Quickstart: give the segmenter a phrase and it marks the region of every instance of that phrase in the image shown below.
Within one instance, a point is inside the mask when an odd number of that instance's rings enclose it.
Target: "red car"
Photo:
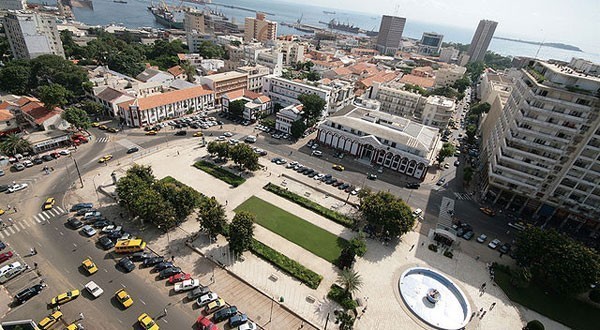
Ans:
[[[173,284],[184,281],[185,280],[191,279],[191,274],[181,273],[178,274],[170,276],[168,281],[169,281],[170,284]]]
[[[201,330],[218,330],[217,326],[210,321],[210,319],[202,315],[200,315],[197,320],[198,329]]]
[[[8,260],[13,257],[13,252],[9,251],[1,254],[0,255],[0,263],[2,263]]]

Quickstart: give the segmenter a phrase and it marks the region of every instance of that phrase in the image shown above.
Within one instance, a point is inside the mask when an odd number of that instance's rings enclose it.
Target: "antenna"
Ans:
[[[541,49],[545,42],[546,38],[545,34],[543,40],[543,41],[539,43],[539,46],[534,57],[535,60],[539,59],[538,58],[539,53]]]

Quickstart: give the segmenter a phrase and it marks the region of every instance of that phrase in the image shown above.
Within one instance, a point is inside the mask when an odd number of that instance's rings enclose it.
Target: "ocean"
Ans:
[[[302,17],[302,23],[324,27],[319,21],[328,21],[332,19],[353,24],[365,30],[378,30],[380,22],[380,17],[376,15],[308,5],[264,0],[213,0],[213,2],[258,10],[274,14],[266,18],[278,22],[295,22]],[[91,25],[121,24],[130,28],[145,27],[162,27],[155,22],[154,18],[147,8],[150,4],[150,0],[129,0],[126,4],[116,3],[111,0],[93,0],[94,10],[83,8],[73,8],[76,20]],[[571,51],[549,47],[541,47],[534,45],[505,40],[493,39],[488,50],[507,56],[523,56],[536,57],[542,59],[555,59],[569,61],[573,57],[581,57],[600,64],[600,54]],[[444,41],[449,42],[469,43],[475,30],[475,25],[472,30],[458,27],[438,25],[433,23],[414,21],[408,17],[403,36],[420,39],[423,32],[436,32],[444,35]],[[234,22],[243,24],[245,17],[254,16],[254,12],[214,5],[210,5],[210,9],[216,9],[234,20]],[[301,34],[301,32],[286,26],[278,25],[278,34]],[[181,1],[166,0],[166,4],[175,6],[180,5]],[[204,6],[183,2],[183,5],[202,9]],[[334,14],[326,14],[322,11],[336,12]],[[154,1],[155,5],[160,2]]]

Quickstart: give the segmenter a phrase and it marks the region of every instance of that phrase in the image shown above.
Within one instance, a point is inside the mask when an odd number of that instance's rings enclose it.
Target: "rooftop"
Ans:
[[[1,109],[0,110],[0,121],[8,121],[14,118],[14,116],[9,110]]]
[[[197,86],[195,87],[158,94],[142,98],[138,98],[118,104],[119,107],[123,108],[127,108],[132,105],[137,105],[141,111],[185,100],[204,95],[215,94],[212,90],[208,89],[203,86]]]
[[[225,72],[206,76],[202,78],[207,79],[214,81],[212,82],[218,82],[226,80],[239,78],[246,77],[248,76],[246,75],[248,74],[235,71],[227,71],[229,72]]]
[[[423,88],[431,88],[433,87],[435,83],[435,79],[416,76],[415,75],[407,74],[409,75],[404,75],[400,80],[400,82],[407,83],[419,86]]]

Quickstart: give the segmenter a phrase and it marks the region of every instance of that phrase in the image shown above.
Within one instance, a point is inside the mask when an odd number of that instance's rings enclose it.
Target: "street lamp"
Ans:
[[[170,243],[170,239],[168,231],[168,228],[166,228],[165,231],[167,235],[168,242],[167,247],[167,252],[169,252]],[[159,225],[156,227],[160,230],[161,229],[161,225]]]
[[[80,180],[81,186],[82,189],[84,187],[84,185],[79,168],[75,158],[71,153],[70,156],[73,161],[75,166]]]

